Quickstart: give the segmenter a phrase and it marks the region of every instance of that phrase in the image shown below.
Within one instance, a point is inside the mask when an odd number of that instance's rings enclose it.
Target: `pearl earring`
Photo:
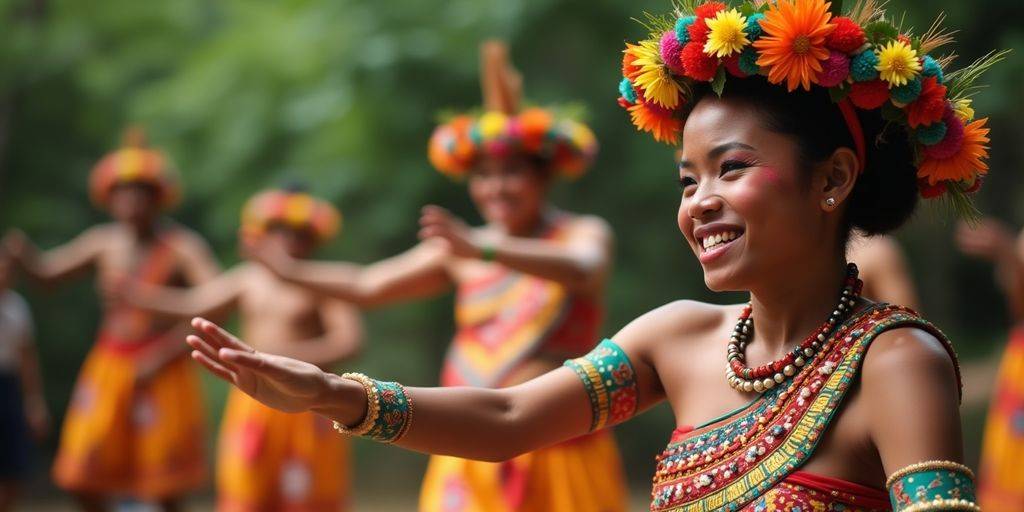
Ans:
[[[825,201],[826,206],[830,208],[834,207],[836,205],[836,201],[834,197],[828,197]]]

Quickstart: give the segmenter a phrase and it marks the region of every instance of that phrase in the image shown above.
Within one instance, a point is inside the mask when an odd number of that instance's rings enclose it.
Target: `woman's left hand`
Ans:
[[[421,210],[419,238],[423,240],[437,239],[445,243],[452,255],[464,258],[481,258],[483,251],[479,238],[466,223],[443,208],[429,204]]]

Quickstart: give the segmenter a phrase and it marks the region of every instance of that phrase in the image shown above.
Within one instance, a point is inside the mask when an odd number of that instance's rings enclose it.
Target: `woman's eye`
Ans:
[[[697,184],[695,179],[691,177],[683,177],[678,180],[679,186],[681,190],[685,190],[687,187],[694,186]]]
[[[726,173],[731,171],[736,170],[747,168],[752,166],[753,164],[749,162],[738,160],[727,160],[721,164],[720,171],[720,175],[724,175]]]

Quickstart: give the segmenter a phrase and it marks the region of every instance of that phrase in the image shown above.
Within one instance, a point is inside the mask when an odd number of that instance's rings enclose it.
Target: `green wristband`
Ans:
[[[497,248],[491,245],[486,245],[480,248],[480,258],[484,261],[491,262],[496,260],[497,256]]]

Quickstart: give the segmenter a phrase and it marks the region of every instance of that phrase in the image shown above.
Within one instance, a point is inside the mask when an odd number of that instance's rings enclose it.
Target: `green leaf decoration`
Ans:
[[[879,45],[897,38],[899,33],[896,27],[887,21],[877,21],[869,24],[864,28],[867,39],[874,45]]]
[[[724,65],[720,65],[718,69],[716,74],[711,83],[712,90],[716,93],[717,96],[721,97],[724,91],[725,84],[726,80],[726,71]]]

